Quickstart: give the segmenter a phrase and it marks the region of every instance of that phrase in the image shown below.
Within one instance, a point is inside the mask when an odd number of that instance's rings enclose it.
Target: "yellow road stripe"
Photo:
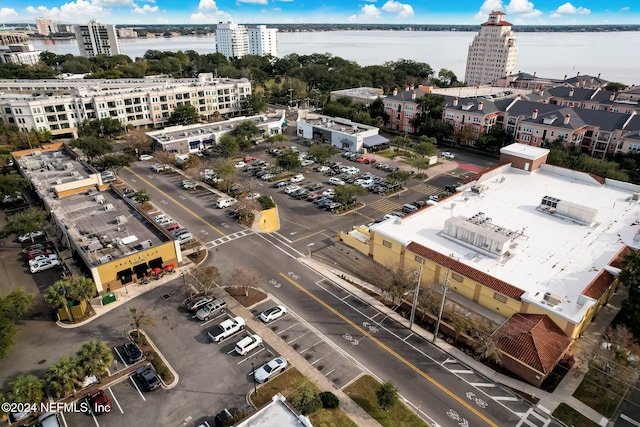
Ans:
[[[157,191],[165,195],[166,197],[199,220],[222,236],[225,236],[226,234],[206,221],[198,215],[186,207],[163,191],[159,189],[159,188],[152,184],[141,176],[131,170],[130,168],[126,167],[127,170],[138,178]]]
[[[306,235],[295,240],[292,240],[292,243],[295,243],[308,238],[324,232],[326,230],[324,229],[321,230],[307,235]]]
[[[442,391],[473,413],[479,418],[486,422],[489,426],[498,427],[494,422],[482,414],[467,402],[458,396],[434,379],[419,369],[414,365],[396,352],[380,341],[376,339],[373,335],[366,331],[329,305],[304,288],[281,271],[280,276],[295,286],[300,290],[357,330],[361,333],[414,371],[437,387]]]

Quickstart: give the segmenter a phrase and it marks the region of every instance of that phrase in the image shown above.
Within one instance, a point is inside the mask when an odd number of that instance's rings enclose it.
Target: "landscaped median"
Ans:
[[[168,389],[173,387],[179,382],[179,376],[168,363],[160,353],[155,345],[145,334],[142,330],[129,331],[129,336],[139,347],[145,356],[145,360],[151,364],[162,382],[163,388]]]

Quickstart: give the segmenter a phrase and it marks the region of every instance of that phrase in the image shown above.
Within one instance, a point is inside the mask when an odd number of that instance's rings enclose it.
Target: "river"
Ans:
[[[394,61],[400,58],[428,63],[436,72],[442,68],[452,70],[460,80],[464,79],[464,73],[468,46],[472,41],[476,32],[349,31],[334,31],[330,32],[305,32],[279,33],[279,56],[295,53],[299,54],[330,53],[335,56],[354,61],[362,66],[381,65],[387,61]],[[515,72],[521,71],[530,73],[537,72],[538,76],[558,78],[580,74],[601,75],[603,79],[629,84],[640,84],[640,32],[544,33],[515,33],[518,50]],[[194,50],[201,54],[215,53],[215,38],[211,36],[182,36],[184,37],[137,39],[120,39],[121,52],[133,58],[142,57],[147,50],[174,51]],[[32,39],[34,48],[61,54],[79,55],[76,40],[50,40]]]

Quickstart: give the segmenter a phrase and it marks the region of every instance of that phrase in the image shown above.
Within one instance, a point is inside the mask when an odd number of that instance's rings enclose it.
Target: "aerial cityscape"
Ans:
[[[0,208],[0,272],[0,422],[21,426],[181,425],[190,427],[385,426],[640,426],[640,86],[632,53],[640,44],[636,6],[627,2],[488,0],[449,5],[398,1],[305,5],[298,1],[177,4],[173,2],[18,2],[0,7]]]

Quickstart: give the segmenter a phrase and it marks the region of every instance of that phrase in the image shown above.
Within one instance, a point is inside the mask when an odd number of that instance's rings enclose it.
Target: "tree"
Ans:
[[[628,86],[624,84],[617,82],[610,82],[605,86],[604,90],[609,91],[618,91],[623,90]]]
[[[14,321],[10,319],[0,317],[0,359],[5,357],[8,355],[10,348],[14,346],[16,342],[16,337],[19,331]]]
[[[80,149],[89,160],[92,161],[105,154],[110,153],[113,149],[112,143],[109,140],[92,136],[85,136],[71,141],[69,145],[73,148]]]
[[[237,287],[244,288],[245,292],[245,296],[248,296],[248,288],[256,286],[264,281],[264,276],[260,272],[255,269],[248,267],[236,267],[233,271],[229,285]]]
[[[236,170],[232,161],[225,159],[215,159],[211,167],[211,168],[217,176],[218,178],[223,180],[227,180],[235,174]]]
[[[336,155],[339,151],[335,146],[327,144],[315,144],[308,148],[308,154],[314,158],[317,163],[323,164],[327,162],[332,156]]]
[[[142,205],[144,205],[148,203],[151,199],[150,195],[146,189],[140,189],[133,193],[133,199],[138,203]]]
[[[400,169],[389,173],[387,177],[388,177],[388,179],[392,181],[401,182],[403,185],[411,178],[412,174],[411,172]]]
[[[103,156],[98,160],[93,162],[93,165],[101,167],[112,170],[117,174],[120,169],[124,167],[128,167],[135,159],[132,155],[126,154],[108,154]]]
[[[167,151],[156,151],[153,155],[155,160],[159,163],[163,165],[175,165],[176,161],[176,158],[175,153]]]
[[[627,298],[623,301],[622,308],[622,313],[624,313],[625,322],[627,326],[636,337],[640,336],[640,252],[634,251],[624,257],[621,270],[618,276],[618,280],[629,289]]]
[[[23,287],[6,294],[0,294],[0,318],[14,320],[18,319],[22,315],[27,312],[33,300],[34,296],[26,292]]]
[[[411,138],[405,133],[398,136],[394,139],[394,143],[399,151],[400,147],[406,148],[407,145],[411,142]]]
[[[0,198],[4,198],[6,196],[15,197],[16,193],[21,191],[28,183],[28,181],[19,175],[15,174],[10,174],[6,175],[0,175]]]
[[[76,356],[77,363],[82,377],[93,375],[101,376],[106,372],[113,360],[113,351],[108,347],[104,341],[92,340],[82,344],[81,348],[77,351]]]
[[[176,107],[169,117],[167,121],[167,126],[183,125],[187,125],[197,123],[200,121],[200,116],[195,106],[189,105],[181,105]]]
[[[151,314],[143,308],[131,307],[128,316],[131,321],[131,325],[135,330],[138,335],[141,326],[155,327],[155,320]]]
[[[261,134],[257,126],[251,121],[248,120],[238,123],[230,133],[235,138],[241,151],[251,148],[252,140],[256,138]]]
[[[376,392],[377,400],[379,405],[384,411],[388,411],[390,407],[391,407],[397,402],[398,398],[398,390],[391,381],[385,381],[378,389]]]
[[[464,127],[459,131],[455,133],[454,137],[461,143],[469,145],[473,145],[478,139],[481,135],[474,127],[473,125],[464,125]]]
[[[57,363],[50,365],[45,376],[45,381],[50,392],[56,397],[65,397],[73,391],[75,386],[81,379],[81,373],[75,358],[71,357],[61,357]]]
[[[46,302],[55,310],[62,308],[67,307],[69,301],[76,305],[93,297],[96,293],[95,283],[91,279],[84,277],[71,276],[63,280],[58,280],[48,288],[45,297]]]
[[[110,118],[105,118],[97,120],[84,120],[78,127],[78,135],[83,138],[85,137],[99,139],[106,139],[110,140],[118,137],[123,134],[125,130],[119,120]]]
[[[213,289],[219,286],[217,282],[220,280],[220,274],[218,268],[214,266],[205,266],[201,265],[190,270],[190,273],[193,279],[193,283],[198,292],[204,295],[209,295]]]
[[[349,205],[357,202],[357,197],[362,196],[369,193],[364,188],[359,185],[352,185],[348,184],[346,185],[337,186],[335,190],[335,195],[333,199],[334,200],[344,205]]]
[[[12,216],[2,230],[2,234],[7,235],[11,233],[15,233],[19,235],[35,232],[43,229],[43,224],[47,215],[47,213],[43,210],[35,208],[31,208],[23,212],[18,213]]]
[[[143,129],[135,129],[128,132],[127,133],[124,139],[124,151],[131,154],[136,155],[144,154],[152,152],[152,142]]]
[[[299,411],[304,415],[310,414],[318,410],[322,405],[317,388],[306,376],[293,381],[291,385],[293,389],[292,393],[288,398],[289,402]]]
[[[228,158],[236,154],[239,149],[239,145],[235,137],[229,134],[224,134],[220,139],[218,143],[215,148],[218,154],[223,157]]]
[[[419,139],[420,142],[414,147],[414,151],[423,157],[436,155],[436,148],[437,140],[432,137],[421,136]]]
[[[279,154],[276,161],[277,165],[288,171],[297,168],[301,166],[301,162],[298,153],[292,150],[285,150]]]
[[[44,399],[44,389],[43,384],[38,377],[31,375],[21,375],[8,385],[11,389],[10,393],[11,401],[22,403],[39,404]]]
[[[500,365],[501,363],[501,357],[502,353],[498,345],[498,342],[492,336],[488,336],[483,339],[482,344],[479,350],[480,357],[488,360]]]

